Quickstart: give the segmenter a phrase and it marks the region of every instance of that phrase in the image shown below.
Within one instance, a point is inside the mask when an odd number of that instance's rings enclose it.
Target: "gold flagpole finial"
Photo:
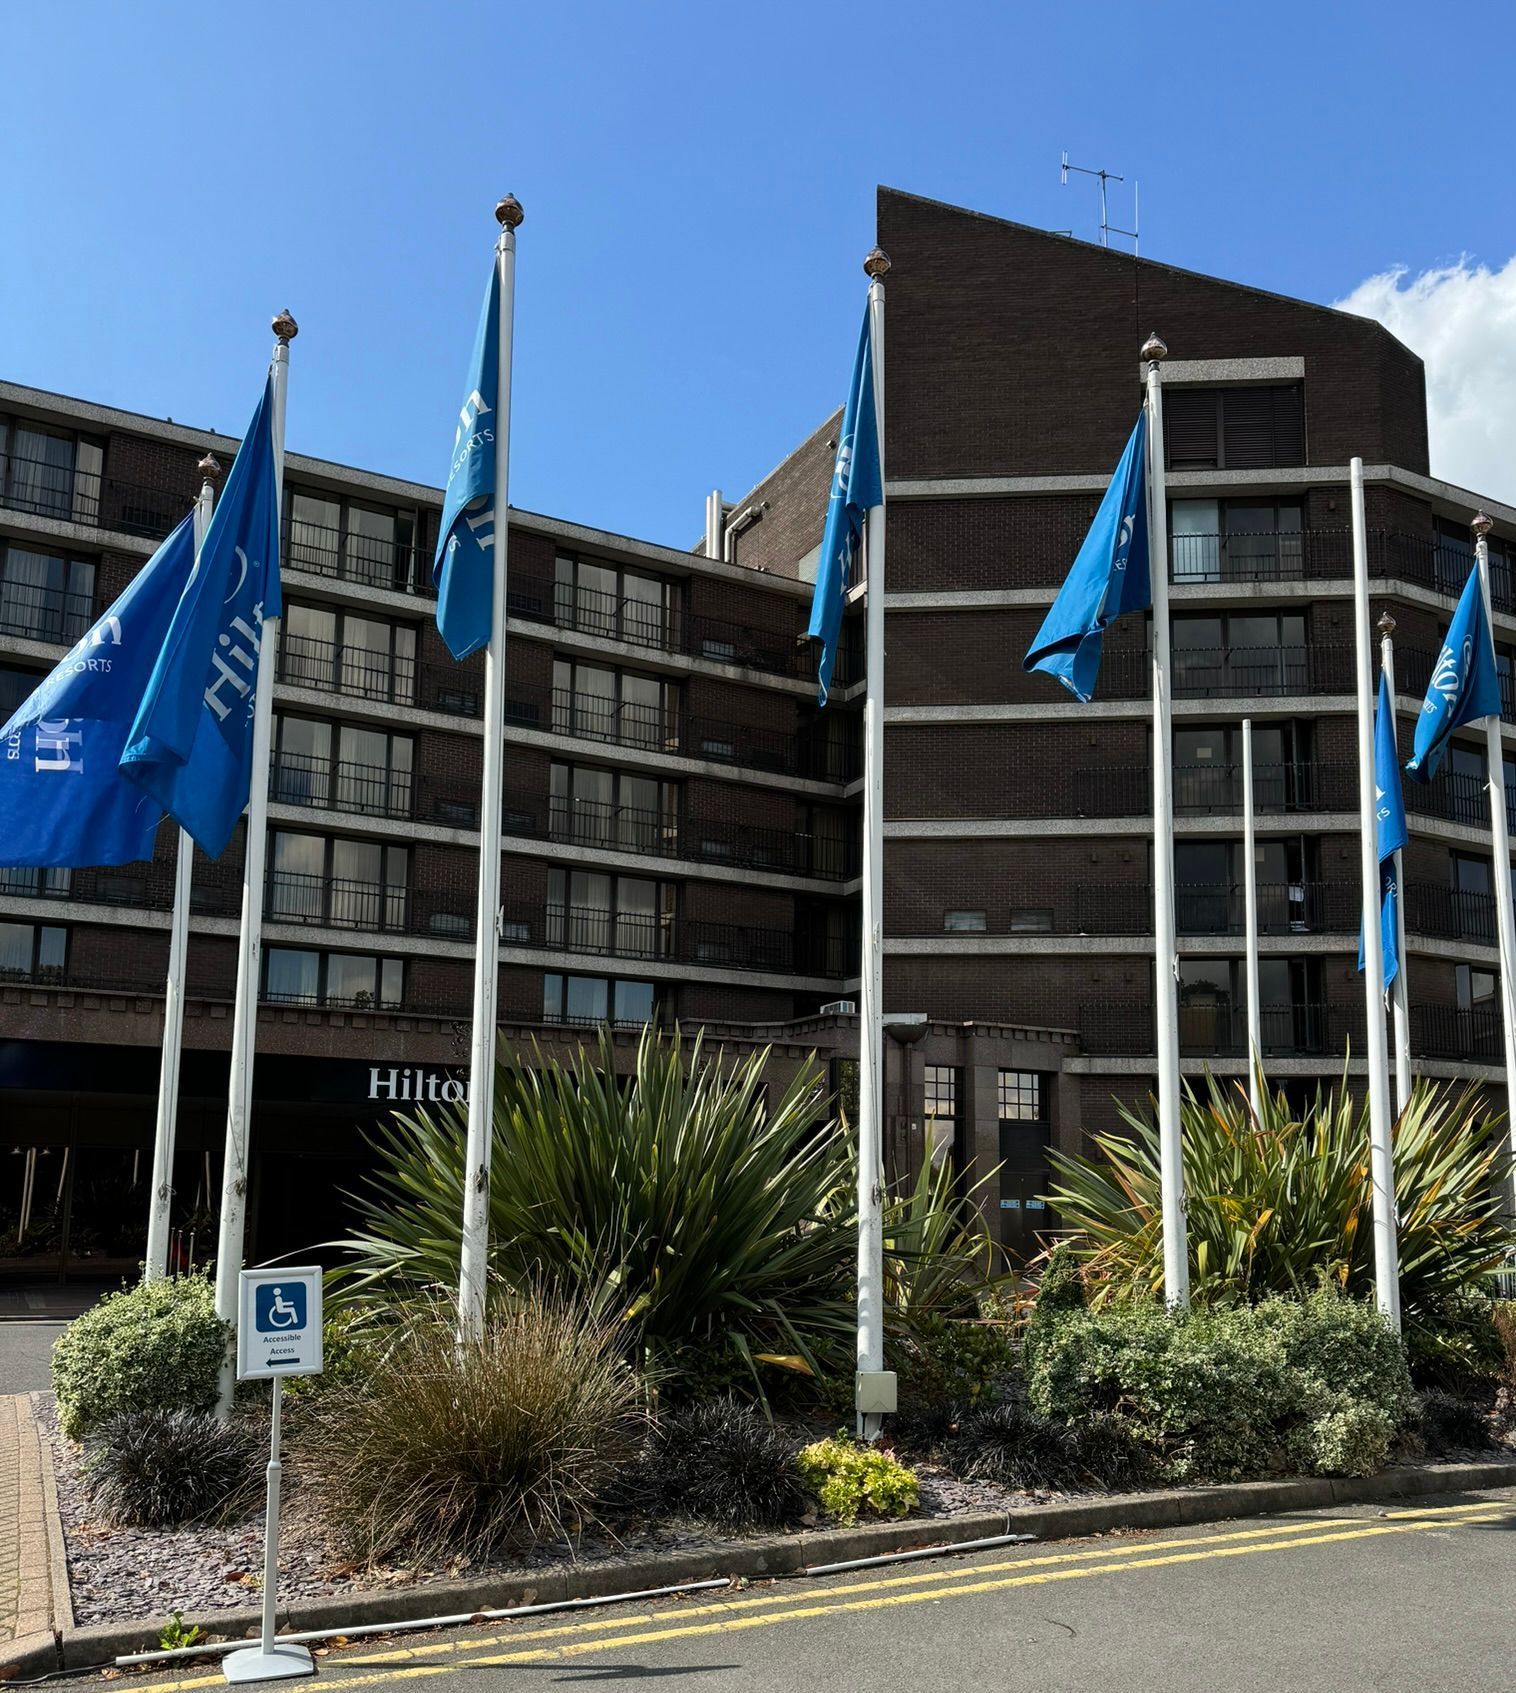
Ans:
[[[1165,342],[1155,333],[1150,333],[1140,351],[1140,358],[1146,362],[1160,361],[1168,355],[1168,348]]]
[[[513,231],[521,224],[524,218],[524,211],[520,202],[514,195],[508,193],[499,200],[495,209],[495,216],[500,225]]]
[[[271,325],[274,334],[281,343],[286,345],[298,335],[298,326],[290,311],[286,308],[273,318]]]
[[[882,280],[891,268],[891,262],[887,254],[876,245],[868,254],[863,262],[863,268],[871,280]]]

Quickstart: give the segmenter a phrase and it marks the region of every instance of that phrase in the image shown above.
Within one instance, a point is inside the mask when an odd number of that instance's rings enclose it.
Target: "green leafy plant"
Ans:
[[[856,1523],[861,1512],[884,1518],[906,1517],[919,1501],[917,1476],[911,1469],[885,1451],[840,1437],[814,1443],[801,1450],[796,1461],[801,1483],[828,1515],[841,1523]]]
[[[176,1610],[171,1615],[170,1620],[161,1627],[159,1633],[159,1647],[165,1651],[182,1650],[193,1646],[201,1640],[202,1631],[198,1624],[185,1626],[181,1612]]]
[[[804,1509],[804,1496],[791,1442],[751,1405],[725,1397],[683,1406],[661,1416],[653,1427],[642,1459],[641,1482],[644,1503],[658,1513],[691,1516],[735,1532],[781,1527],[797,1518]]]
[[[1025,1352],[1028,1401],[1035,1413],[1076,1429],[1102,1417],[1119,1418],[1168,1481],[1237,1480],[1290,1468],[1357,1475],[1382,1465],[1391,1439],[1409,1415],[1410,1387],[1403,1348],[1373,1308],[1322,1289],[1304,1301],[1270,1299],[1256,1306],[1200,1307],[1181,1315],[1148,1301],[1110,1302],[1096,1309],[1059,1311],[1034,1324]]]
[[[855,1333],[856,1151],[843,1125],[828,1119],[820,1070],[809,1063],[772,1099],[765,1086],[767,1051],[731,1063],[707,1055],[700,1039],[687,1054],[677,1033],[648,1029],[640,1041],[631,1076],[618,1078],[609,1033],[567,1066],[533,1048],[526,1060],[502,1063],[496,1081],[490,1215],[492,1265],[500,1294],[538,1284],[620,1319],[627,1355],[653,1380],[677,1392],[686,1377],[733,1386],[740,1372],[761,1390],[767,1371],[803,1377],[850,1372]],[[376,1170],[358,1201],[362,1225],[348,1241],[340,1296],[358,1300],[456,1283],[466,1140],[460,1106],[397,1116],[376,1135]],[[970,1310],[992,1256],[976,1212],[940,1181],[918,1186],[887,1207],[887,1272],[896,1303],[923,1312]]]
[[[127,1413],[152,1409],[206,1411],[216,1403],[219,1375],[231,1334],[215,1313],[213,1287],[203,1274],[146,1281],[107,1297],[69,1325],[55,1342],[52,1354],[52,1376],[61,1430],[70,1440],[79,1440],[102,1424]]]
[[[1265,1094],[1256,1122],[1244,1094],[1208,1078],[1203,1099],[1188,1090],[1180,1108],[1193,1297],[1200,1303],[1310,1292],[1324,1276],[1350,1298],[1366,1298],[1374,1287],[1368,1112],[1346,1089],[1321,1093],[1305,1115],[1296,1116],[1283,1093]],[[1459,1094],[1420,1082],[1393,1130],[1403,1316],[1409,1337],[1433,1334],[1448,1303],[1482,1281],[1516,1241],[1502,1199],[1510,1160],[1471,1088]],[[1158,1136],[1150,1115],[1122,1110],[1128,1133],[1097,1135],[1099,1159],[1051,1153],[1058,1180],[1049,1194],[1067,1226],[1080,1232],[1088,1296],[1097,1304],[1115,1297],[1157,1295],[1163,1282]]]
[[[255,1495],[261,1449],[259,1437],[244,1421],[221,1422],[210,1412],[152,1409],[125,1412],[95,1427],[84,1441],[83,1468],[94,1514],[110,1524],[166,1527],[207,1520],[226,1520],[247,1506]]]
[[[619,1353],[616,1323],[554,1298],[497,1298],[481,1339],[459,1342],[454,1333],[455,1310],[441,1299],[415,1308],[366,1370],[309,1401],[299,1427],[297,1451],[316,1501],[356,1556],[375,1561],[402,1549],[417,1557],[473,1557],[547,1536],[563,1537],[589,1520],[616,1477],[635,1460],[641,1441],[639,1383]]]

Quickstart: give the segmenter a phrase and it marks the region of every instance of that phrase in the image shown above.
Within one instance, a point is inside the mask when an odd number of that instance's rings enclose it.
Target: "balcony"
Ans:
[[[1331,909],[1336,887],[1312,881],[1291,883],[1259,883],[1257,890],[1258,923],[1261,936],[1284,936],[1326,932],[1329,926],[1343,932],[1358,925],[1356,904],[1351,914]],[[1150,885],[1080,885],[1063,919],[1059,932],[1087,935],[1150,935],[1153,931],[1153,897]],[[1177,932],[1182,936],[1239,936],[1247,930],[1243,885],[1186,883],[1175,887]]]
[[[289,569],[432,600],[437,596],[432,579],[432,556],[417,545],[384,539],[351,531],[344,537],[341,530],[302,521],[296,522],[286,516],[282,532],[282,563]]]
[[[1310,642],[1262,647],[1173,647],[1171,662],[1172,693],[1175,699],[1278,697],[1350,693],[1355,685],[1355,654],[1350,646]],[[1132,648],[1109,651],[1102,661],[1098,696],[1108,699],[1149,698],[1151,691],[1151,659],[1146,649]]]
[[[1453,888],[1446,885],[1409,882],[1406,888],[1406,927],[1417,935],[1494,946],[1498,940],[1494,894]]]
[[[370,700],[409,706],[416,704],[417,665],[413,657],[378,652],[302,636],[284,633],[279,641],[277,678],[281,683]]]
[[[401,932],[407,930],[408,889],[403,886],[271,869],[267,877],[264,914],[268,921],[380,932]]]
[[[270,799],[276,803],[346,811],[367,815],[400,819],[415,816],[416,788],[412,772],[280,751],[270,762]],[[477,801],[474,813],[477,822]]]
[[[1423,1057],[1502,1063],[1504,1056],[1500,1011],[1492,1006],[1458,1007],[1412,1003],[1412,1052]]]
[[[1350,1035],[1357,1045],[1359,1039],[1342,1009],[1318,1001],[1289,1004],[1264,1004],[1260,1009],[1260,1030],[1264,1057],[1313,1056],[1339,1052]],[[1086,1051],[1099,1055],[1152,1057],[1155,1040],[1152,1006],[1100,1003],[1080,1006],[1080,1034]],[[1246,1008],[1223,1002],[1179,1005],[1180,1054],[1190,1057],[1246,1057],[1249,1049]]]
[[[1357,769],[1354,764],[1294,760],[1279,762],[1254,762],[1254,813],[1268,815],[1318,811],[1354,811],[1358,805]],[[1148,816],[1152,809],[1151,771],[1144,765],[1078,769],[1045,784],[1035,797],[1042,802],[1042,815],[1107,818]],[[1172,773],[1174,811],[1179,816],[1241,816],[1244,776],[1241,763],[1208,762],[1175,766]]]
[[[720,924],[665,915],[607,911],[601,907],[519,904],[504,908],[505,944],[633,960],[701,964],[788,975],[801,974],[842,978],[852,953],[839,940],[817,942],[794,931]]]
[[[653,651],[701,658],[772,674],[813,679],[816,671],[815,649],[809,641],[796,645],[801,625],[799,601],[788,627],[761,626],[686,612],[677,604],[661,605],[581,588],[577,590],[544,578],[511,576],[507,591],[511,616]],[[839,647],[835,677],[843,685],[861,673],[858,657],[845,643]]]
[[[93,597],[89,594],[73,593],[11,578],[0,580],[0,632],[15,637],[69,646],[81,639],[91,626],[95,617]]]

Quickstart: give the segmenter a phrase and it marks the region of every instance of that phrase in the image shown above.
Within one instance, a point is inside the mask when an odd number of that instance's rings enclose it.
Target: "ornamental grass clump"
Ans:
[[[208,1411],[216,1404],[220,1369],[229,1343],[230,1328],[216,1316],[213,1287],[204,1274],[148,1280],[106,1297],[68,1325],[53,1346],[52,1375],[60,1427],[66,1438],[77,1441],[115,1417],[154,1409]]]
[[[1264,1094],[1256,1120],[1244,1092],[1208,1079],[1203,1099],[1187,1088],[1180,1106],[1192,1298],[1200,1305],[1310,1294],[1324,1279],[1352,1300],[1368,1299],[1375,1290],[1368,1107],[1343,1088],[1317,1093],[1311,1108],[1298,1115],[1282,1092]],[[1393,1129],[1402,1311],[1408,1347],[1431,1368],[1450,1340],[1445,1316],[1500,1263],[1516,1242],[1505,1208],[1510,1156],[1473,1088],[1459,1092],[1420,1082]],[[1096,1135],[1098,1158],[1050,1153],[1057,1178],[1048,1195],[1067,1229],[1077,1231],[1091,1303],[1161,1296],[1163,1276],[1159,1141],[1151,1115],[1121,1108],[1126,1132]]]
[[[246,1421],[221,1422],[209,1411],[127,1411],[99,1425],[85,1438],[83,1468],[93,1516],[116,1527],[176,1528],[185,1523],[222,1522],[241,1513],[257,1496],[257,1482],[262,1470],[263,1442]]]
[[[593,1520],[597,1506],[636,1457],[641,1437],[639,1384],[620,1354],[613,1322],[551,1297],[496,1301],[481,1339],[459,1342],[454,1335],[455,1311],[441,1300],[410,1315],[364,1373],[314,1398],[301,1421],[296,1457],[320,1507],[355,1556],[373,1562],[401,1553],[418,1558],[473,1558],[545,1538],[563,1539]]]

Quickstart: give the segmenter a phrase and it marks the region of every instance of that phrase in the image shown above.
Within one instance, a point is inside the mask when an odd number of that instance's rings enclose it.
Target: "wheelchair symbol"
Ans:
[[[306,1287],[297,1281],[286,1288],[280,1285],[260,1286],[255,1290],[255,1328],[262,1333],[273,1333],[305,1328],[307,1309]]]

